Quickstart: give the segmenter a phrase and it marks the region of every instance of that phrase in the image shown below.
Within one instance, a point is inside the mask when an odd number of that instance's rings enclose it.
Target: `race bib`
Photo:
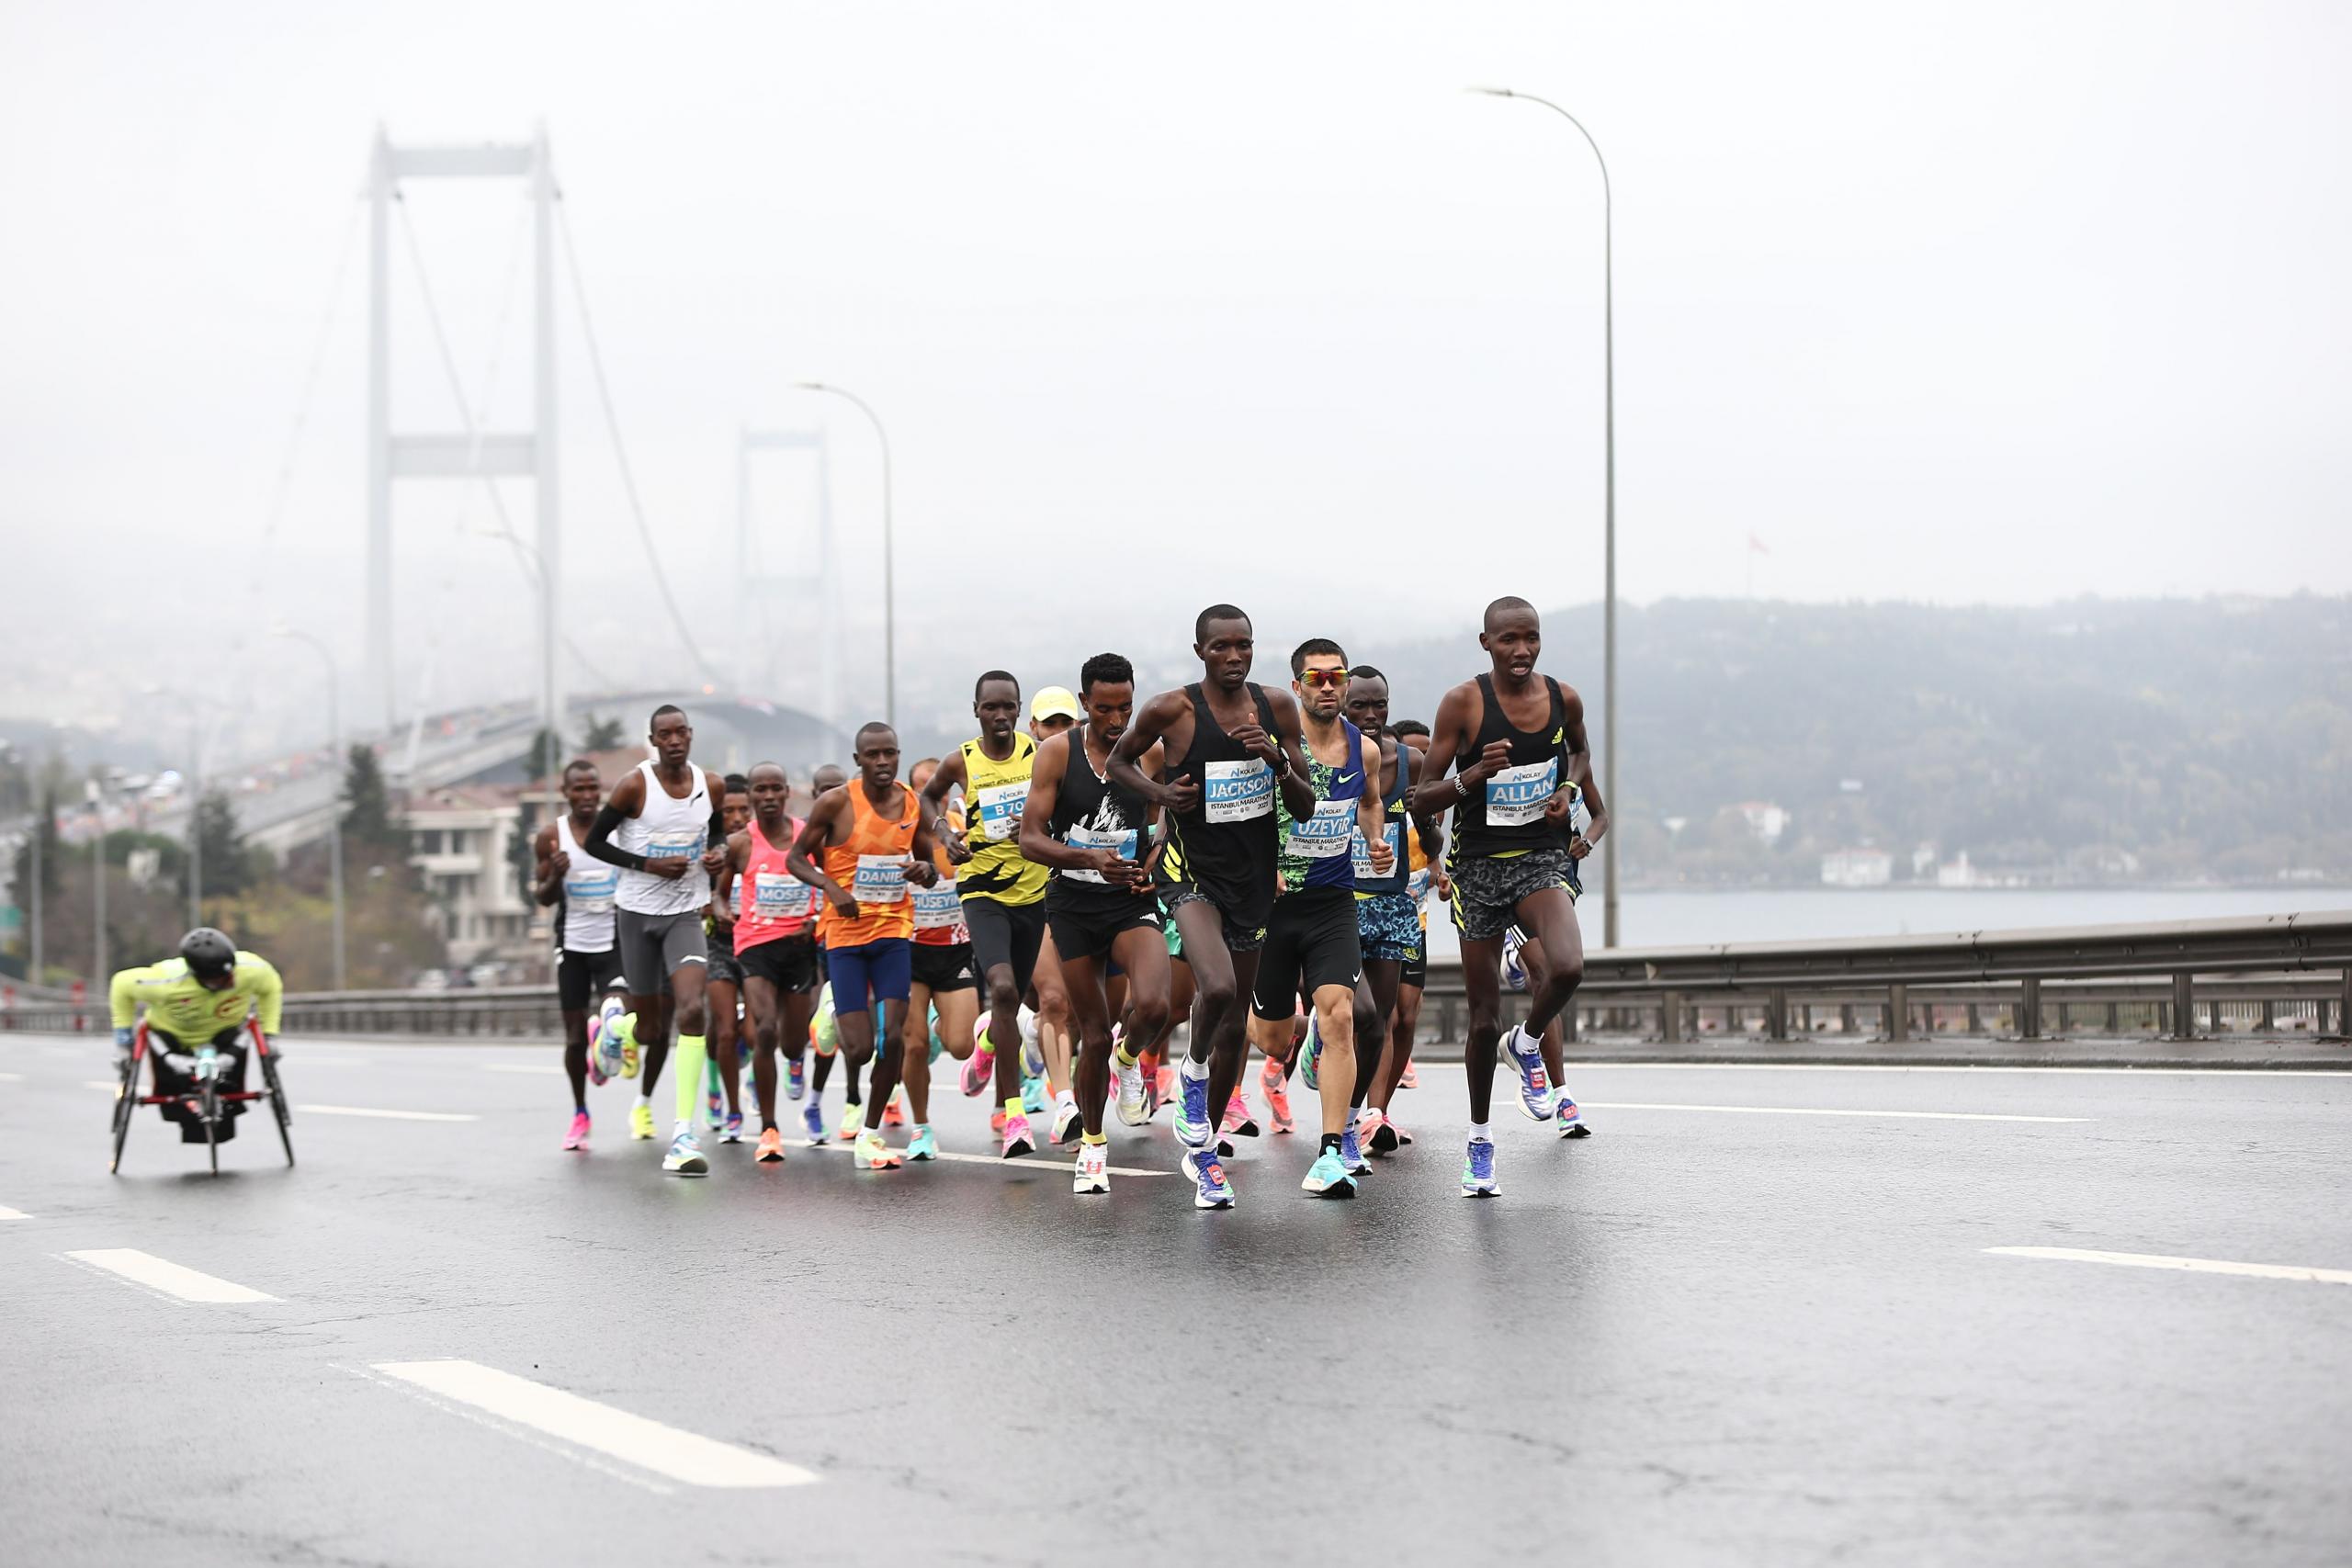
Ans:
[[[1027,783],[1008,783],[986,787],[977,791],[970,802],[979,836],[996,843],[1015,840],[1029,791]]]
[[[1491,827],[1521,827],[1540,819],[1557,782],[1558,759],[1555,756],[1542,762],[1506,767],[1487,780],[1484,788],[1487,823]]]
[[[932,930],[956,927],[963,919],[959,897],[954,880],[943,877],[932,886],[914,888],[914,924],[918,929]]]
[[[756,919],[781,920],[801,918],[811,908],[819,890],[788,873],[762,869],[753,877],[753,914]]]
[[[1075,824],[1069,830],[1066,842],[1073,849],[1087,850],[1108,849],[1122,858],[1131,861],[1137,859],[1138,834],[1136,829],[1108,829]],[[1060,874],[1076,881],[1108,886],[1107,879],[1101,873],[1090,870],[1065,870]]]
[[[1284,851],[1287,855],[1319,860],[1347,853],[1356,815],[1354,800],[1319,800],[1311,818],[1294,821]]]
[[[690,839],[682,837],[653,839],[643,852],[646,859],[680,858],[690,860],[697,859],[704,852],[707,831],[707,828],[695,833]]]
[[[600,865],[593,871],[574,871],[567,874],[563,885],[563,891],[568,908],[574,915],[601,915],[613,911],[619,878],[618,868]]]
[[[852,897],[860,904],[895,904],[904,901],[907,896],[906,867],[904,857],[894,855],[860,854],[851,890]]]
[[[1214,761],[1203,764],[1204,808],[1205,820],[1211,823],[1233,823],[1252,819],[1272,813],[1276,784],[1271,767],[1261,759],[1252,758],[1239,761]]]
[[[1351,837],[1351,846],[1354,873],[1361,880],[1374,880],[1382,874],[1374,869],[1369,852],[1370,843],[1359,831]],[[1393,856],[1402,860],[1401,824],[1391,819],[1384,824],[1385,837]],[[1390,874],[1394,872],[1395,864],[1392,861]]]

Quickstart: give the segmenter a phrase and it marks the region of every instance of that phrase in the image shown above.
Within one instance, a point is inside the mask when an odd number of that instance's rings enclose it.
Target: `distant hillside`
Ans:
[[[1824,852],[1870,844],[1894,852],[1895,878],[1911,876],[1914,848],[1929,843],[1946,863],[1965,852],[1975,874],[2066,882],[2352,878],[2352,601],[2301,596],[2277,600],[2083,602],[2032,608],[1679,601],[1621,611],[1623,849],[1628,882],[1818,881]],[[1430,716],[1443,687],[1482,667],[1468,627],[1460,638],[1363,651],[1391,672],[1398,715]],[[1547,612],[1544,668],[1586,694],[1599,746],[1601,673],[1599,607]],[[1745,802],[1781,807],[1788,822],[1769,844],[1732,808]]]

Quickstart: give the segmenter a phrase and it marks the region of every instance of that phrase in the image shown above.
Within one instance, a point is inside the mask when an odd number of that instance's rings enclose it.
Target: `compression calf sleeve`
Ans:
[[[681,1033],[676,1038],[674,1088],[677,1122],[684,1128],[693,1124],[697,1098],[702,1092],[707,1052],[705,1037]]]

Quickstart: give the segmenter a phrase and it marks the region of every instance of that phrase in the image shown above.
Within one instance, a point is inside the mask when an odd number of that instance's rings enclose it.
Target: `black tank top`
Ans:
[[[1562,782],[1561,767],[1566,754],[1565,702],[1557,681],[1544,677],[1549,694],[1549,714],[1540,732],[1517,729],[1501,707],[1489,673],[1476,678],[1484,710],[1470,751],[1470,761],[1497,739],[1510,742],[1510,763],[1457,804],[1456,852],[1468,857],[1508,854],[1562,843],[1563,832],[1544,819],[1544,807]]]
[[[1075,848],[1109,848],[1125,859],[1141,862],[1148,852],[1149,806],[1140,795],[1112,784],[1094,771],[1086,748],[1083,725],[1069,730],[1069,755],[1046,826],[1049,836]],[[1075,912],[1122,912],[1153,906],[1154,895],[1148,887],[1139,894],[1111,885],[1095,872],[1057,869],[1047,895],[1049,907]]]
[[[1412,750],[1396,739],[1395,776],[1388,789],[1383,793],[1383,829],[1395,858],[1391,872],[1386,877],[1377,877],[1372,873],[1367,846],[1360,832],[1356,834],[1351,849],[1356,859],[1354,885],[1359,895],[1405,892],[1408,878],[1408,852],[1404,837],[1414,829],[1406,812],[1406,793]]]
[[[1275,801],[1276,784],[1271,767],[1227,735],[1211,712],[1200,682],[1186,687],[1193,710],[1193,732],[1189,749],[1168,776],[1193,780],[1202,787],[1200,802],[1190,813],[1169,813],[1169,848],[1160,864],[1164,877],[1201,886],[1230,916],[1241,917],[1250,925],[1261,925],[1272,904],[1278,848]],[[1271,737],[1277,729],[1273,712],[1260,684],[1246,682],[1261,727]]]

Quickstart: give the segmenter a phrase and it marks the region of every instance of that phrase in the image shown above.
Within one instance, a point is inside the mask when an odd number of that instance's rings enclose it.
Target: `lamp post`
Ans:
[[[341,775],[345,763],[339,712],[339,673],[331,649],[319,638],[281,623],[272,627],[275,636],[302,643],[318,654],[326,671],[329,712],[332,795],[329,840],[331,897],[333,910],[333,986],[338,993],[346,987],[345,908],[341,810]]]
[[[560,710],[555,671],[555,635],[551,632],[541,638],[541,705],[544,715],[544,743],[529,764],[546,768],[548,822],[552,823],[562,814]],[[554,600],[548,591],[549,577],[548,558],[539,550],[503,525],[490,530],[463,530],[477,536],[499,539],[527,558],[538,576],[543,608],[551,615]],[[560,958],[550,949],[550,969],[560,969]],[[515,831],[524,831],[523,817],[518,806]]]
[[[1604,420],[1605,456],[1603,747],[1602,783],[1605,803],[1613,814],[1621,808],[1617,789],[1616,549],[1614,517],[1613,297],[1612,195],[1607,166],[1596,140],[1574,115],[1548,99],[1502,87],[1472,87],[1468,91],[1490,96],[1520,99],[1546,107],[1568,121],[1589,145],[1600,168],[1603,187],[1604,244]],[[1611,831],[1602,839],[1604,948],[1619,946],[1619,880],[1617,873],[1617,832]]]
[[[94,958],[92,983],[94,988],[105,987],[110,976],[107,961],[106,842],[105,801],[99,781],[92,779],[85,782],[85,797],[95,822],[92,862],[94,923]]]
[[[857,407],[873,423],[880,445],[883,484],[883,558],[885,586],[885,719],[895,727],[895,588],[891,489],[891,458],[887,432],[877,413],[865,400],[843,388],[819,381],[797,381],[798,389],[840,396]]]

